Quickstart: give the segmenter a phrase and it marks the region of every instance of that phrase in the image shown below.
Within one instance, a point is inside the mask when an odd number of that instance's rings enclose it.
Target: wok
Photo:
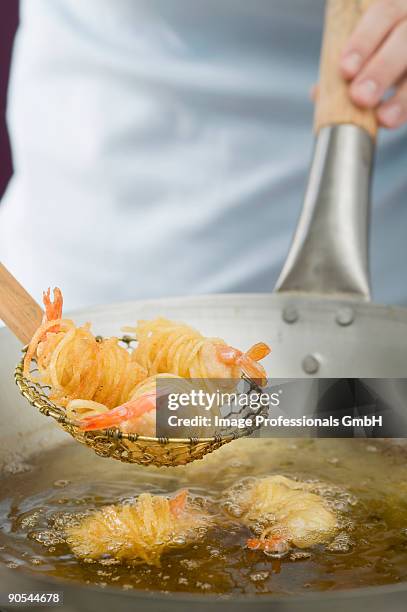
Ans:
[[[342,117],[337,117],[320,130],[301,218],[290,252],[275,291],[269,294],[219,295],[139,301],[85,309],[69,315],[79,323],[92,321],[94,332],[106,335],[117,334],[121,327],[139,318],[149,318],[159,315],[187,322],[211,336],[220,335],[236,346],[244,347],[261,340],[271,344],[273,351],[265,366],[274,378],[362,378],[374,389],[376,377],[381,379],[380,393],[404,408],[405,387],[402,378],[406,375],[407,353],[407,308],[370,304],[367,248],[370,172],[373,150],[372,139],[366,126],[353,118],[345,125]],[[227,610],[271,609],[307,612],[316,610],[338,612],[346,606],[349,611],[369,606],[371,611],[401,612],[405,610],[407,583],[332,592],[309,593],[300,597],[261,596],[257,597],[219,597],[196,595],[131,592],[76,584],[22,571],[12,571],[0,564],[0,591],[18,592],[64,590],[65,608],[84,612],[109,609],[114,606],[124,611],[137,608],[153,612],[194,608],[197,612],[214,606]],[[7,329],[0,329],[0,416],[0,472],[18,454],[19,461],[63,444],[68,438],[53,422],[40,415],[20,397],[13,381],[13,370],[20,356],[21,347]]]

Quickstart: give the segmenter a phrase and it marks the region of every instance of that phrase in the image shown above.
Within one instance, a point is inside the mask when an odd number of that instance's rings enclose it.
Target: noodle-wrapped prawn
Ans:
[[[247,542],[248,548],[262,550],[269,553],[284,554],[292,544],[299,548],[307,548],[311,546],[329,541],[333,536],[337,528],[337,516],[327,505],[323,497],[308,490],[309,485],[278,475],[274,475],[259,480],[238,493],[236,501],[242,511],[242,521],[250,528],[261,526],[262,531],[260,537],[250,538]]]
[[[50,289],[44,294],[45,316],[28,347],[24,363],[24,374],[32,379],[30,368],[32,358],[36,360],[39,373],[39,382],[50,386],[50,399],[60,406],[65,407],[68,417],[86,431],[118,427],[123,431],[148,436],[155,436],[156,410],[156,384],[159,377],[175,379],[188,386],[188,378],[215,379],[224,379],[227,384],[245,374],[264,383],[266,375],[264,368],[257,362],[268,354],[270,349],[263,343],[256,344],[245,353],[227,345],[222,339],[206,338],[189,326],[162,319],[146,322],[140,322],[136,330],[138,345],[132,352],[120,346],[118,338],[95,339],[88,324],[78,328],[71,320],[62,319],[63,298],[60,290],[55,288],[53,302],[50,297]]]
[[[159,565],[161,554],[172,548],[184,546],[199,539],[211,524],[210,517],[189,500],[185,489],[172,499],[147,493],[141,494],[133,505],[113,505],[105,507],[84,519],[78,526],[70,527],[66,534],[68,543],[75,555],[82,558],[98,559],[107,555],[122,561],[144,562],[153,565]]]
[[[50,299],[50,290],[44,294],[45,315],[42,324],[35,333],[28,347],[24,362],[24,374],[33,379],[29,372],[31,360],[36,359],[40,382],[51,387],[50,399],[61,406],[66,406],[72,400],[80,399],[92,401],[110,408],[121,404],[129,399],[138,383],[148,375],[145,370],[124,347],[120,346],[118,338],[113,337],[97,341],[88,324],[77,328],[72,320],[62,319],[62,294],[57,287],[54,291],[54,303]]]
[[[129,329],[135,333],[138,344],[134,354],[136,360],[152,375],[159,373],[171,373],[185,378],[206,379],[239,379],[242,373],[265,384],[266,379],[266,373],[263,366],[257,363],[269,354],[270,348],[264,343],[255,344],[245,353],[226,344],[222,339],[205,337],[193,328],[185,324],[175,322],[162,318],[157,318],[151,321],[139,321],[138,327]]]

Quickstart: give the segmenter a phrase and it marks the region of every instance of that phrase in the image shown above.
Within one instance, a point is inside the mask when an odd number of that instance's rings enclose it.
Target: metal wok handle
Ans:
[[[327,296],[369,300],[370,294],[368,251],[370,188],[377,125],[373,112],[360,109],[354,106],[349,97],[346,84],[339,72],[339,58],[345,43],[362,13],[372,0],[328,0],[325,18],[324,34],[321,55],[319,89],[315,115],[315,131],[317,135],[313,158],[302,211],[288,256],[277,283],[275,290],[281,292],[301,292],[323,294]]]

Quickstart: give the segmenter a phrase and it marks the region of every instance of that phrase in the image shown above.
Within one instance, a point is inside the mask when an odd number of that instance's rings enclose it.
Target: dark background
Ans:
[[[0,0],[0,119],[0,199],[2,196],[12,172],[12,168],[8,136],[6,126],[5,115],[7,91],[7,87],[12,46],[13,41],[18,22],[18,0]]]

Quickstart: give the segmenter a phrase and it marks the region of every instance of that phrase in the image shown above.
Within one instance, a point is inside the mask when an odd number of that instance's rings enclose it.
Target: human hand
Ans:
[[[363,108],[375,108],[379,124],[388,128],[397,128],[407,122],[407,0],[376,0],[366,11],[360,20],[344,48],[340,61],[340,68],[343,75],[349,82],[349,94],[354,103]],[[382,98],[391,88],[394,92],[386,101]]]

